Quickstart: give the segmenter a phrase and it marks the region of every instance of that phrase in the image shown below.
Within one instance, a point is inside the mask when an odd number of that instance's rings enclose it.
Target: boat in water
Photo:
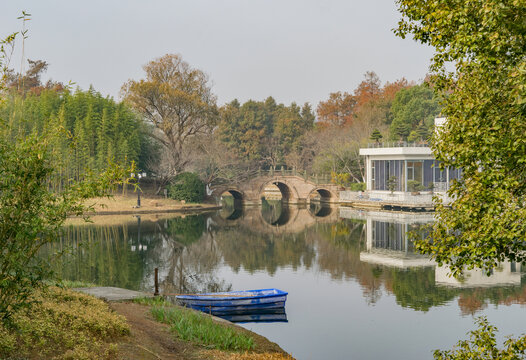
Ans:
[[[197,310],[216,315],[226,315],[236,313],[249,313],[260,310],[265,310],[280,309],[284,308],[288,293],[278,289],[259,289],[257,290],[248,290],[242,291],[222,292],[198,294],[177,295],[176,298],[181,305]]]

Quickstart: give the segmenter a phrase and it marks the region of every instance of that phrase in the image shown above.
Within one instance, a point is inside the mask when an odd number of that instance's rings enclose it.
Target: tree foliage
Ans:
[[[221,119],[217,131],[217,135],[221,141],[227,145],[229,149],[239,155],[241,159],[245,159],[263,166],[274,166],[284,163],[288,154],[298,150],[301,146],[301,140],[305,133],[313,128],[315,117],[308,102],[301,107],[294,103],[289,106],[282,104],[277,104],[273,98],[269,97],[264,101],[256,101],[250,100],[241,105],[235,100],[221,108]]]
[[[479,267],[489,272],[499,262],[506,260],[521,262],[525,260],[526,216],[525,199],[526,187],[526,85],[526,4],[520,0],[492,0],[461,2],[398,0],[398,7],[403,16],[396,33],[400,36],[412,35],[416,40],[434,47],[435,51],[431,68],[435,72],[431,82],[444,98],[443,114],[449,119],[433,140],[433,151],[442,165],[462,169],[463,177],[451,187],[448,194],[454,199],[449,208],[438,202],[437,217],[430,240],[419,243],[419,250],[432,255],[440,264],[448,263],[455,275],[464,268]]]
[[[440,112],[439,104],[432,90],[428,84],[424,83],[412,87],[400,90],[396,95],[392,104],[391,111],[393,115],[393,120],[390,126],[391,138],[394,140],[407,140],[412,131],[415,131],[412,141],[416,140],[423,133],[421,129],[417,131],[422,124],[424,126],[423,130],[433,128],[434,119]]]
[[[189,172],[184,172],[179,174],[173,179],[171,184],[168,187],[168,195],[172,198],[176,200],[182,200],[193,203],[198,203],[202,201],[204,197],[205,193],[205,185],[203,181],[199,178],[198,174]]]
[[[64,145],[66,127],[56,121],[56,117],[51,116],[53,106],[28,106],[32,114],[47,114],[41,117],[25,119],[23,113],[5,111],[0,114],[0,321],[8,325],[12,324],[11,317],[19,309],[31,306],[31,296],[36,289],[41,288],[52,273],[48,263],[38,256],[39,250],[45,245],[61,237],[63,225],[68,215],[83,215],[94,207],[85,204],[86,199],[107,195],[109,190],[118,183],[125,180],[130,170],[110,164],[106,165],[104,172],[98,173],[87,170],[76,179],[64,176],[59,158],[67,155]],[[14,49],[16,33],[0,41],[0,105],[5,107],[14,106],[21,111],[27,109],[23,99],[7,90],[9,53],[6,48]],[[58,178],[61,184],[60,189],[53,187]],[[25,40],[26,35],[23,30],[22,35]],[[11,102],[5,101],[9,95]],[[27,14],[23,13],[24,22]]]
[[[156,150],[147,135],[146,125],[123,103],[117,104],[113,99],[104,97],[92,89],[85,91],[77,90],[74,94],[67,90],[44,89],[38,92],[31,92],[23,95],[11,90],[6,94],[4,104],[0,106],[0,118],[7,120],[9,134],[13,137],[48,133],[59,130],[61,136],[52,137],[52,144],[55,167],[60,168],[56,178],[52,178],[52,186],[57,190],[64,186],[66,179],[81,179],[88,168],[96,172],[104,171],[111,162],[125,166],[135,162],[143,169],[147,168],[146,159]]]
[[[9,320],[13,312],[22,307],[30,306],[28,300],[34,289],[40,287],[45,279],[51,276],[48,265],[40,258],[36,257],[40,248],[60,237],[63,225],[68,215],[81,215],[92,208],[82,204],[86,199],[105,195],[114,184],[126,177],[127,171],[111,166],[103,173],[88,173],[79,181],[69,180],[59,192],[53,191],[49,184],[49,179],[57,175],[54,163],[52,135],[36,136],[38,135],[22,136],[13,139],[3,123],[0,132],[0,284],[0,320],[5,322]]]
[[[470,332],[470,340],[463,340],[459,341],[455,349],[443,351],[437,350],[434,353],[434,358],[438,360],[452,360],[477,359],[500,360],[515,360],[524,359],[526,352],[526,335],[517,339],[509,338],[504,342],[505,348],[498,350],[496,336],[497,328],[489,323],[485,317],[479,317],[476,321],[479,327],[478,329]]]

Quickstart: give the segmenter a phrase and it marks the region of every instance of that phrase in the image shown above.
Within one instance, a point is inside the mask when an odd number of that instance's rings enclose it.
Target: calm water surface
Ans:
[[[431,215],[372,212],[363,212],[345,208],[326,208],[319,206],[303,208],[282,206],[280,202],[270,202],[261,207],[241,209],[227,208],[218,212],[184,217],[164,215],[135,217],[97,217],[93,225],[68,225],[66,237],[45,251],[51,252],[73,247],[56,268],[63,278],[140,290],[152,291],[154,268],[159,267],[162,291],[166,293],[187,293],[265,288],[276,287],[289,292],[286,308],[288,322],[241,324],[247,328],[265,336],[299,359],[432,359],[432,349],[450,348],[470,330],[474,328],[473,318],[483,314],[500,329],[499,340],[510,334],[518,335],[526,331],[526,293],[525,280],[519,264],[503,264],[490,279],[475,272],[467,273],[463,282],[453,280],[426,258],[413,253],[412,246],[404,234],[409,230],[420,231],[421,225],[432,221]]]

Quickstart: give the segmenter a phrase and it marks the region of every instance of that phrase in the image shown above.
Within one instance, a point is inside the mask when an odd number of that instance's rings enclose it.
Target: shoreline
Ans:
[[[130,210],[120,210],[108,211],[106,210],[86,213],[85,215],[91,216],[114,215],[129,215],[152,214],[175,213],[184,213],[199,212],[219,210],[223,207],[219,205],[200,204],[195,206],[183,206],[179,208],[165,209],[145,209],[137,208]],[[71,218],[77,218],[82,216],[71,216]]]
[[[77,218],[107,215],[132,215],[151,214],[174,213],[179,213],[183,214],[190,213],[220,210],[222,205],[203,203],[195,203],[187,204],[183,201],[179,201],[162,197],[154,196],[142,196],[141,202],[141,206],[137,208],[137,197],[128,195],[115,195],[108,198],[96,198],[90,199],[85,202],[85,206],[91,206],[94,211],[87,212],[80,216],[72,214],[67,218]]]

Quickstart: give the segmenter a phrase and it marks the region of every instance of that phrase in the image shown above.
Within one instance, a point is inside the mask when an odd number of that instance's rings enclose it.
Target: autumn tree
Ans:
[[[357,87],[354,92],[354,96],[356,103],[356,107],[360,107],[367,103],[371,102],[381,95],[381,82],[379,78],[375,72],[371,71],[367,71],[364,75],[364,79]]]
[[[328,100],[320,102],[317,107],[318,121],[319,121],[318,126],[326,127],[327,126],[341,126],[350,124],[353,120],[354,111],[356,104],[356,100],[354,96],[346,92],[336,92],[330,94]]]
[[[438,201],[436,219],[430,237],[417,243],[420,251],[431,255],[440,264],[448,264],[454,274],[460,274],[464,268],[478,267],[489,273],[500,262],[506,260],[517,262],[525,262],[526,214],[526,140],[526,37],[526,3],[518,0],[497,0],[444,2],[440,0],[397,0],[402,17],[396,32],[400,37],[411,36],[416,40],[433,47],[435,51],[432,61],[433,84],[444,99],[442,113],[448,119],[433,138],[432,148],[436,157],[444,166],[462,169],[462,178],[451,186],[448,193],[453,200],[449,207]]]
[[[328,129],[318,134],[318,140],[320,143],[319,149],[313,160],[312,168],[314,172],[328,174],[328,173],[343,174],[349,174],[350,179],[354,182],[363,182],[364,174],[363,160],[359,153],[360,144],[364,134],[356,133],[352,127],[348,127],[343,129],[334,128]]]
[[[257,163],[252,163],[240,157],[237,152],[233,151],[214,134],[196,136],[190,143],[190,156],[191,162],[189,165],[189,169],[200,174],[201,178],[207,185],[225,183],[238,183],[244,181],[248,178],[256,173],[259,167]]]
[[[168,174],[157,174],[165,176],[172,176],[183,169],[188,162],[184,155],[184,147],[190,139],[196,135],[210,132],[217,121],[218,114],[215,95],[211,91],[208,76],[200,70],[192,67],[179,55],[167,54],[150,62],[143,67],[145,74],[145,79],[137,80],[130,80],[122,86],[123,98],[150,123],[154,125],[155,130],[151,135],[164,146],[168,151],[170,165]]]
[[[356,108],[355,115],[355,123],[359,123],[363,126],[368,125],[370,129],[379,128],[383,130],[389,126],[393,120],[392,105],[397,93],[401,90],[414,86],[414,84],[409,82],[404,78],[391,82],[386,82],[379,93],[377,91],[374,96],[367,96],[368,101],[362,101],[362,104]]]

